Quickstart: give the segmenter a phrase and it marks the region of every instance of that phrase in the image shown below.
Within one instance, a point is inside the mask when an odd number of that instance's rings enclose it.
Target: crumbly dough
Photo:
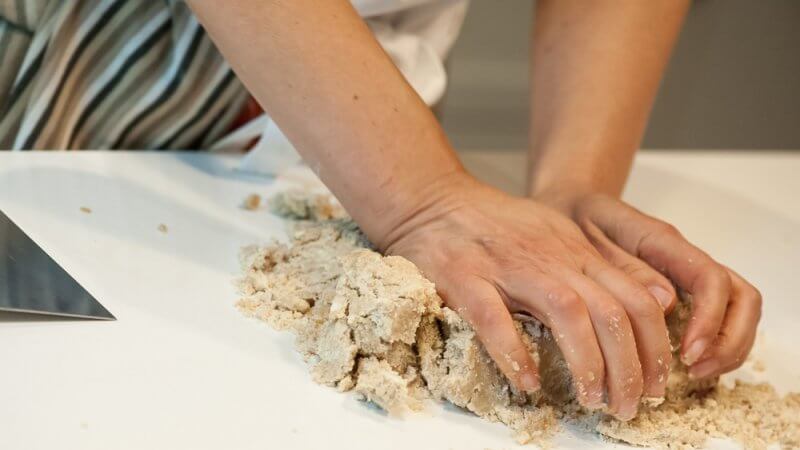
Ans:
[[[434,286],[410,261],[398,256],[383,256],[369,248],[369,244],[351,220],[339,219],[322,222],[299,222],[293,227],[291,243],[247,248],[241,253],[245,275],[240,282],[241,298],[237,305],[246,314],[264,320],[274,328],[292,331],[296,337],[296,346],[309,364],[313,381],[346,391],[352,390],[394,415],[421,409],[425,398],[444,399],[490,420],[503,422],[515,430],[521,442],[548,436],[557,428],[553,408],[538,405],[540,399],[517,393],[498,370],[478,341],[472,329],[453,311],[443,306]],[[527,338],[532,353],[536,355],[536,344]]]
[[[751,448],[764,448],[771,443],[779,443],[786,448],[800,447],[800,397],[795,393],[782,398],[769,386],[738,383],[732,388],[717,385],[716,381],[690,382],[685,368],[674,358],[665,399],[647,399],[634,420],[622,423],[599,412],[584,411],[575,400],[575,389],[581,389],[580,382],[574,383],[551,333],[530,316],[515,316],[518,329],[540,369],[544,389],[537,396],[517,392],[495,366],[469,325],[454,311],[443,306],[433,284],[410,262],[399,256],[380,256],[331,197],[294,191],[279,194],[268,202],[272,211],[295,220],[289,243],[247,248],[241,253],[244,275],[239,283],[242,296],[237,305],[245,314],[259,318],[275,328],[294,332],[297,348],[309,364],[313,381],[354,393],[395,415],[422,409],[425,399],[443,399],[489,420],[504,423],[513,430],[518,441],[545,444],[563,421],[610,439],[661,448],[700,448],[708,437],[729,437]],[[670,334],[675,352],[690,309],[688,297],[669,318]]]
[[[702,447],[708,437],[728,438],[740,443],[747,449],[766,449],[770,444],[779,443],[783,449],[800,448],[800,394],[793,393],[781,398],[768,383],[753,384],[736,381],[734,387],[729,388],[721,384],[706,392],[698,392],[691,395],[669,398],[657,408],[644,410],[630,422],[620,422],[605,418],[597,425],[597,431],[608,437],[636,445],[669,448],[689,449]]]
[[[242,205],[244,209],[252,211],[258,209],[261,203],[261,196],[257,194],[253,193],[246,197]]]
[[[289,219],[300,220],[326,220],[340,218],[346,218],[346,214],[343,208],[329,195],[321,193],[312,193],[305,191],[296,189],[292,189],[277,193],[268,200],[269,210],[273,213]]]

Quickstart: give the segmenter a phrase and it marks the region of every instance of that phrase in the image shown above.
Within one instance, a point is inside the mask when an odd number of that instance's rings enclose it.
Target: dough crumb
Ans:
[[[159,231],[166,234],[168,232],[168,228],[167,225],[163,224],[159,224],[157,228],[158,230]]]
[[[751,384],[737,380],[731,389],[719,383],[706,391],[694,392],[690,395],[669,397],[657,408],[648,408],[640,412],[638,416],[629,422],[620,422],[605,418],[597,425],[597,430],[607,437],[636,445],[668,449],[690,449],[703,447],[709,437],[732,439],[748,449],[766,449],[772,444],[779,444],[783,448],[800,448],[800,394],[792,393],[782,398],[769,384]]]
[[[347,216],[343,208],[330,195],[324,194],[314,194],[301,190],[288,190],[279,192],[269,199],[268,204],[269,210],[273,213],[289,219],[300,220],[315,220],[317,221],[335,219],[346,218]]]
[[[254,210],[258,209],[261,203],[261,196],[257,194],[253,193],[248,196],[244,201],[242,207],[247,210]]]
[[[80,209],[80,211],[87,214],[91,214],[92,213],[92,209],[88,207],[84,206],[81,206]]]
[[[575,399],[582,386],[581,380],[572,380],[555,336],[533,317],[514,313],[515,325],[539,368],[543,390],[533,395],[517,391],[499,371],[466,321],[443,304],[434,287],[408,259],[378,254],[341,207],[329,196],[292,191],[279,194],[268,202],[271,211],[292,219],[289,242],[247,247],[241,253],[243,276],[239,281],[241,297],[236,305],[242,312],[295,335],[296,347],[308,363],[313,381],[344,391],[351,391],[394,415],[421,409],[426,399],[445,400],[490,421],[503,423],[511,429],[518,442],[547,446],[563,422],[610,440],[659,448],[702,448],[710,437],[731,438],[748,448],[761,449],[775,443],[787,448],[800,447],[800,394],[778,395],[770,385],[738,382],[730,389],[713,380],[693,381],[677,356],[681,334],[691,314],[691,297],[685,294],[668,319],[671,343],[675,353],[668,378],[665,399],[644,399],[637,418],[622,423],[598,411],[586,411]]]

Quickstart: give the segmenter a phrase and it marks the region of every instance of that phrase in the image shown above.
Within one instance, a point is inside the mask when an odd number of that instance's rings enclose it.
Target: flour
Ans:
[[[574,383],[553,336],[536,319],[515,314],[515,324],[540,370],[543,388],[534,396],[517,391],[497,368],[468,324],[454,311],[444,306],[433,285],[412,263],[399,256],[383,256],[373,250],[358,228],[329,196],[288,191],[268,200],[271,211],[299,220],[293,224],[289,243],[247,248],[241,253],[244,275],[240,282],[241,298],[237,305],[245,314],[259,318],[275,328],[294,332],[297,348],[308,363],[313,381],[345,391],[351,391],[396,416],[423,408],[426,399],[443,399],[491,421],[501,422],[512,429],[518,441],[545,444],[563,422],[622,442],[665,448],[693,448],[702,446],[708,437],[730,437],[751,448],[765,448],[768,443],[780,443],[786,447],[800,447],[800,400],[795,393],[781,399],[770,386],[739,383],[729,389],[713,381],[692,382],[676,356],[673,360],[665,399],[645,399],[636,419],[623,423],[598,412],[585,411],[575,400],[575,391],[582,388],[580,381]],[[691,310],[687,298],[668,319],[674,351]]]

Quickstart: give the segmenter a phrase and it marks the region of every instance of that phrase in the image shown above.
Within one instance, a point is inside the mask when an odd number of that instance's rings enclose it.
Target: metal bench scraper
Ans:
[[[114,316],[107,310],[87,291],[0,210],[0,311],[42,314],[80,318],[115,320]]]

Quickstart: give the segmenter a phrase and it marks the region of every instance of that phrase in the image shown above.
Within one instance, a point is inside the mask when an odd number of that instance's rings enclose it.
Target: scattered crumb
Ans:
[[[254,193],[245,198],[243,205],[243,208],[247,210],[255,210],[259,208],[261,201],[260,195]]]
[[[157,228],[158,230],[159,231],[166,234],[168,232],[168,228],[167,225],[163,224],[159,224]]]
[[[297,220],[313,220],[320,221],[347,217],[345,211],[332,196],[325,194],[311,194],[305,191],[299,190],[286,190],[278,193],[269,199],[267,203],[271,212],[286,218]]]
[[[289,243],[247,248],[242,251],[243,276],[238,284],[242,295],[237,304],[242,313],[261,319],[273,327],[291,331],[315,381],[345,391],[353,391],[392,414],[419,410],[426,398],[446,400],[485,419],[507,425],[519,443],[533,443],[546,447],[562,422],[615,441],[659,448],[702,448],[710,437],[730,438],[750,449],[765,449],[773,443],[788,448],[800,448],[800,394],[778,395],[770,385],[737,382],[732,389],[717,384],[717,380],[692,381],[677,355],[680,339],[691,312],[691,297],[684,294],[668,320],[671,343],[675,351],[664,399],[645,399],[637,417],[625,423],[596,411],[584,411],[575,399],[582,380],[573,381],[557,344],[558,338],[533,317],[514,314],[515,324],[539,368],[543,391],[533,395],[518,392],[499,371],[466,321],[442,303],[432,283],[409,261],[397,256],[383,256],[374,251],[358,228],[330,198],[293,192],[281,194],[269,202],[272,211],[295,219]]]
[[[766,366],[762,360],[757,359],[753,361],[752,365],[752,369],[757,372],[763,372],[766,370]]]
[[[92,209],[88,207],[84,206],[81,206],[80,209],[80,211],[87,214],[91,214],[92,213]]]
[[[709,437],[727,438],[738,442],[748,449],[766,449],[772,444],[778,443],[783,448],[800,448],[800,394],[795,393],[782,397],[768,384],[753,384],[737,381],[732,389],[719,384],[703,392],[695,392],[690,395],[668,397],[662,405],[653,409],[646,409],[630,422],[622,422],[605,419],[597,426],[598,431],[608,437],[636,445],[663,448],[693,449],[703,447]]]

